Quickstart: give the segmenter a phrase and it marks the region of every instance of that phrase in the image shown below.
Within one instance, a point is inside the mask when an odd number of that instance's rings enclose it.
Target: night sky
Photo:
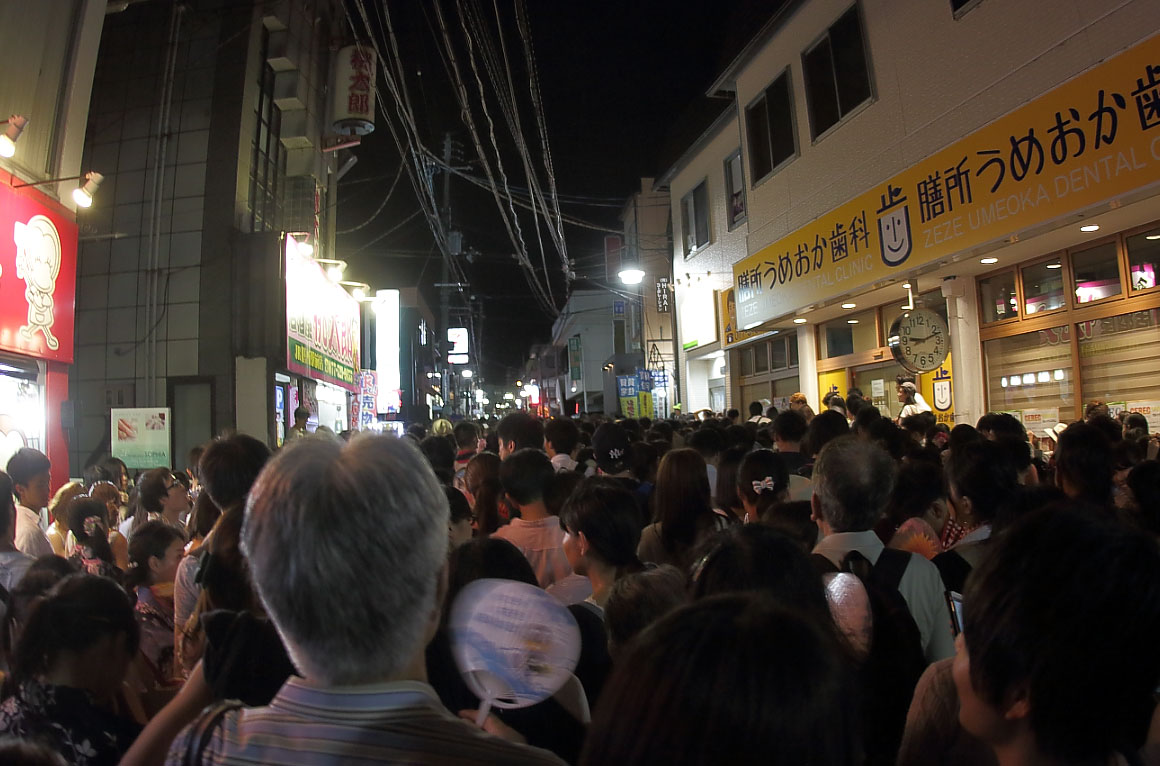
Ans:
[[[660,175],[727,104],[704,98],[704,92],[725,65],[779,4],[746,0],[721,3],[665,2],[553,2],[527,1],[535,65],[562,213],[598,226],[619,230],[618,213],[643,176]],[[354,152],[359,162],[340,183],[337,215],[338,255],[350,262],[348,276],[378,287],[422,286],[437,321],[440,259],[406,171],[383,202],[400,168],[399,153],[381,113],[375,130]],[[551,319],[534,301],[491,193],[453,174],[451,189],[452,222],[472,256],[464,265],[478,308],[476,314],[486,378],[500,384],[526,355],[529,344],[550,339]],[[418,130],[425,147],[441,155],[444,135],[450,132],[455,146],[453,165],[476,178],[485,175],[456,99],[432,2],[388,4]],[[512,2],[501,2],[499,23],[492,4],[468,2],[498,51],[501,28],[516,89],[520,121],[537,174],[547,188],[523,50]],[[485,151],[492,152],[456,5],[445,0],[442,7]],[[529,183],[485,70],[480,69],[502,161],[511,188],[526,189]],[[564,232],[568,253],[579,275],[601,268],[603,232],[567,224]],[[563,305],[565,288],[562,260],[544,230],[544,259],[556,307]],[[522,210],[520,218],[531,261],[544,273],[531,215]],[[381,11],[372,0],[362,0],[373,28],[385,28]],[[441,176],[436,183],[436,198],[442,200]],[[347,0],[357,19],[357,3]]]

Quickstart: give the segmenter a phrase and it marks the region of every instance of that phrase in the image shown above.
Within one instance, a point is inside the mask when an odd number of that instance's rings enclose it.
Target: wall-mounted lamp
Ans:
[[[85,182],[73,191],[74,202],[80,207],[87,208],[92,205],[93,198],[104,178],[101,173],[91,171],[83,175],[50,179],[28,183],[13,183],[12,188],[34,187],[71,180],[82,180]]]
[[[314,247],[309,241],[309,234],[306,232],[288,232],[289,236],[293,238],[296,242],[297,252],[301,255],[309,257],[313,255]]]
[[[15,150],[15,143],[21,134],[28,121],[25,117],[18,115],[12,115],[8,120],[0,121],[0,125],[6,124],[8,126],[0,136],[0,157],[10,157],[14,156]]]
[[[328,278],[334,282],[341,282],[347,264],[344,260],[337,259],[319,258],[315,261],[324,267]]]
[[[365,302],[373,299],[369,297],[370,287],[367,283],[347,280],[338,280],[337,284],[351,288],[351,295],[358,301]]]

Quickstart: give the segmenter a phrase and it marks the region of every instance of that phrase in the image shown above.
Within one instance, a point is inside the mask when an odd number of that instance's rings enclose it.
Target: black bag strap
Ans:
[[[226,714],[243,706],[242,702],[235,700],[225,700],[206,707],[192,725],[186,743],[186,748],[182,762],[182,766],[201,766],[204,753],[215,732],[221,724]]]
[[[876,582],[883,587],[898,591],[903,576],[911,558],[911,553],[898,549],[884,548],[873,568],[873,575]]]

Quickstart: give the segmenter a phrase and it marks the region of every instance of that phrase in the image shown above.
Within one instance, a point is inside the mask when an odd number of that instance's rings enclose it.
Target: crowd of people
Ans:
[[[1160,628],[1160,442],[1137,415],[1116,419],[1094,401],[1081,421],[1039,435],[1008,414],[989,413],[972,424],[940,425],[912,385],[897,388],[903,416],[891,420],[855,391],[828,395],[816,412],[798,395],[783,412],[756,401],[745,421],[736,410],[689,419],[539,418],[518,410],[497,421],[415,424],[402,437],[297,433],[277,454],[249,435],[228,434],[194,451],[185,470],[157,467],[137,474],[110,458],[50,494],[51,463],[36,449],[20,449],[0,474],[0,764],[484,763],[527,764],[1128,764],[1160,762],[1160,658],[1152,643]],[[579,659],[564,690],[534,705],[479,714],[480,701],[455,665],[451,606],[479,579],[511,580],[546,590],[580,629]]]

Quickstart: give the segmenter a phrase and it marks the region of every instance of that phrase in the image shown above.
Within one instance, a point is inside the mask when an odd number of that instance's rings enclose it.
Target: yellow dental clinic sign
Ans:
[[[971,248],[1003,240],[1012,234],[1160,181],[1160,36],[1154,36],[1014,111],[734,265],[737,323],[741,326],[777,318],[825,298],[860,289],[891,276]]]

